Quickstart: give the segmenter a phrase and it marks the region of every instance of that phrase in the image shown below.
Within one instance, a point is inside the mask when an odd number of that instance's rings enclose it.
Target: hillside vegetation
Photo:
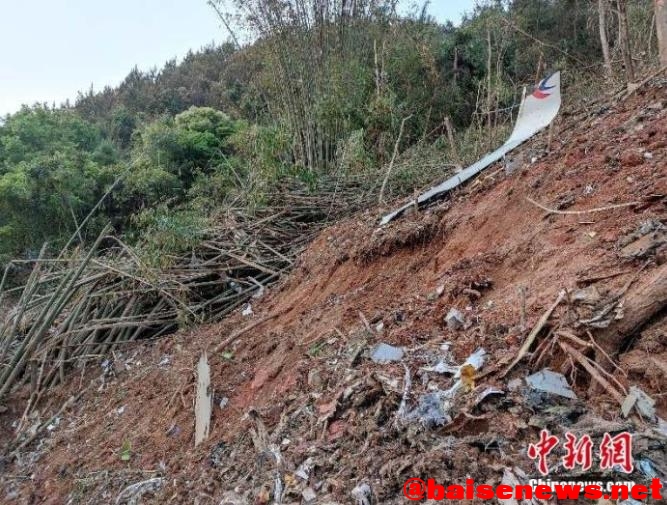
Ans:
[[[378,0],[275,3],[257,0],[212,5],[211,15],[222,15],[234,42],[189,53],[182,61],[168,61],[160,70],[142,71],[135,68],[118,87],[81,93],[75,103],[54,107],[36,104],[4,119],[0,128],[0,261],[35,258],[46,241],[53,252],[65,243],[115,181],[115,188],[76,236],[76,242],[90,243],[106,223],[154,259],[187,252],[230,206],[245,208],[250,215],[265,203],[268,191],[282,181],[302,181],[314,194],[325,185],[361,187],[366,199],[377,199],[386,166],[398,153],[384,198],[408,194],[499,143],[511,120],[523,88],[553,69],[564,70],[568,96],[593,96],[656,62],[659,56],[651,0],[628,1],[625,18],[615,6],[578,1],[523,0],[482,2],[458,27],[436,23],[424,8],[399,17],[393,1]],[[599,27],[600,7],[606,13],[605,30],[612,69],[606,79]],[[245,33],[250,42],[241,45],[234,33]],[[624,59],[626,44],[630,52],[631,70]]]

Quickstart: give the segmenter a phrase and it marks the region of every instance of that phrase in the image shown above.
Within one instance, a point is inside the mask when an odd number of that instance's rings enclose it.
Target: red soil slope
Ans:
[[[561,290],[593,285],[602,298],[611,296],[632,280],[637,286],[653,277],[667,259],[664,242],[631,257],[626,245],[643,222],[667,220],[667,88],[661,83],[641,89],[628,100],[569,119],[553,136],[550,154],[540,155],[546,134],[524,150],[524,164],[508,176],[503,170],[485,176],[433,209],[413,214],[381,230],[375,229],[376,210],[326,229],[306,251],[285,283],[253,303],[254,316],[235,315],[223,323],[116,350],[103,382],[98,364],[71,373],[68,385],[57,391],[41,410],[44,421],[73,393],[95,380],[78,401],[61,415],[59,424],[5,463],[0,500],[9,503],[112,503],[127,485],[154,477],[165,477],[160,489],[143,497],[143,503],[266,503],[278,471],[286,491],[282,503],[301,503],[301,491],[309,485],[322,503],[351,503],[351,488],[364,481],[370,485],[376,503],[402,503],[402,485],[408,477],[432,477],[444,482],[463,482],[467,476],[481,483],[499,483],[505,467],[517,466],[534,474],[534,463],[525,456],[527,446],[545,425],[558,434],[568,428],[595,436],[608,429],[626,427],[640,438],[635,457],[646,455],[666,469],[665,442],[657,434],[641,440],[651,427],[638,417],[622,418],[618,402],[590,384],[590,376],[555,346],[532,353],[538,364],[525,360],[502,379],[499,372],[513,358],[532,327]],[[454,423],[433,429],[397,420],[407,366],[413,382],[406,400],[411,408],[426,390],[449,387],[452,378],[422,371],[442,354],[442,344],[449,341],[456,364],[482,346],[489,356],[472,392],[462,394],[453,407]],[[659,416],[667,418],[667,324],[663,313],[653,318],[615,360],[621,365],[612,372],[623,387],[636,384],[656,399]],[[531,402],[524,389],[515,390],[510,381],[545,367],[565,373],[580,400]],[[215,404],[209,438],[194,449],[195,363],[207,349]],[[570,301],[557,307],[547,326],[568,329],[585,339],[587,334],[576,323],[586,310]],[[367,358],[367,350],[379,341],[406,348],[403,364],[376,364]],[[641,204],[585,214],[548,214],[526,198],[552,208],[583,210],[634,201]],[[21,416],[21,397],[18,393],[0,419],[3,434],[12,437],[11,423]],[[443,318],[452,306],[465,313],[467,326],[459,331],[448,330]],[[297,467],[310,457],[315,467],[307,483],[294,476]],[[506,393],[476,405],[476,394],[491,385]],[[219,350],[215,348],[238,329],[271,316]],[[281,449],[282,463],[277,466],[267,451],[273,444]],[[526,326],[520,327],[524,305]]]

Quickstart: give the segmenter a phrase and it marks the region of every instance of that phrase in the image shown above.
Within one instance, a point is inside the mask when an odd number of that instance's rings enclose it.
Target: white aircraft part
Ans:
[[[381,225],[387,224],[412,206],[425,203],[437,196],[452,190],[477,174],[490,165],[549,125],[557,115],[561,105],[560,82],[560,72],[556,72],[540,82],[533,92],[524,99],[521,104],[514,129],[508,140],[500,147],[465,169],[419,196],[416,202],[414,200],[393,212],[384,216],[381,221]]]

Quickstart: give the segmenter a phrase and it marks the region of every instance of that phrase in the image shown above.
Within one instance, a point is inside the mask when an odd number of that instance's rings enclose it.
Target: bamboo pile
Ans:
[[[133,249],[105,230],[89,248],[63,251],[57,259],[49,259],[43,250],[37,259],[28,261],[32,269],[25,285],[19,288],[3,289],[7,271],[0,284],[0,304],[10,298],[13,302],[0,321],[0,400],[18,386],[30,384],[31,394],[28,409],[37,403],[44,391],[63,381],[68,367],[77,362],[102,359],[114,347],[141,339],[160,337],[186,325],[219,320],[276,281],[292,267],[295,259],[326,221],[359,207],[360,203],[349,201],[351,193],[333,189],[313,195],[293,188],[269,198],[273,203],[250,215],[244,209],[229,209],[212,230],[206,230],[205,237],[196,249],[172,262],[169,267],[159,269],[146,266]]]

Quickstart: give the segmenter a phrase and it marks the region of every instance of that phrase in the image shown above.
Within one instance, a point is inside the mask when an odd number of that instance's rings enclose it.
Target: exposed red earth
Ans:
[[[498,163],[449,199],[425,211],[413,213],[377,230],[378,208],[326,228],[308,248],[284,283],[253,303],[254,316],[236,314],[219,324],[190,329],[155,341],[115,349],[107,373],[99,365],[103,357],[69,373],[68,380],[38,409],[43,422],[72,395],[87,387],[82,397],[61,414],[59,424],[3,463],[0,503],[114,503],[127,485],[163,476],[160,487],[142,496],[140,503],[273,503],[276,471],[285,489],[282,503],[302,503],[306,487],[316,495],[316,503],[355,503],[350,491],[366,482],[376,503],[405,503],[401,489],[407,478],[425,476],[444,482],[464,482],[466,478],[497,486],[506,467],[536,472],[525,451],[543,426],[560,435],[567,430],[599,438],[603,432],[625,429],[635,434],[635,458],[650,458],[658,472],[667,470],[667,437],[635,413],[624,419],[619,403],[556,343],[548,347],[554,329],[565,330],[583,340],[606,331],[577,324],[591,314],[571,295],[584,287],[604,301],[630,285],[629,292],[664,275],[667,255],[667,201],[667,88],[664,83],[643,87],[627,100],[590,108],[587,114],[563,118],[552,133],[550,153],[542,153],[549,134],[542,134],[523,149],[523,164],[508,175]],[[609,372],[625,389],[635,384],[656,401],[657,416],[667,419],[667,321],[662,308],[610,355],[618,365]],[[486,364],[477,374],[473,391],[462,392],[452,403],[452,422],[432,428],[398,419],[407,365],[411,378],[407,407],[413,408],[425,391],[450,388],[452,377],[421,370],[437,362],[447,341],[457,365],[482,346],[487,352]],[[208,440],[194,448],[195,366],[202,352],[208,351],[214,405]],[[514,381],[546,367],[565,375],[579,399],[535,402]],[[565,301],[557,306],[527,357],[501,378],[533,327],[562,290],[569,291]],[[18,391],[7,403],[8,411],[0,415],[0,426],[4,447],[13,441],[12,423],[21,417],[27,393]],[[368,359],[368,350],[381,341],[406,350],[403,361],[381,365]],[[449,330],[443,319],[453,306],[463,313],[467,324],[460,330]],[[269,317],[225,347],[216,348],[234,332]],[[636,203],[592,213],[556,214],[535,205],[570,212]],[[313,467],[304,481],[296,470],[310,457]],[[504,392],[478,402],[479,393],[490,386]],[[647,223],[653,223],[649,234],[637,233]],[[280,450],[281,465],[274,462],[275,446]],[[599,351],[596,360],[609,368]]]

